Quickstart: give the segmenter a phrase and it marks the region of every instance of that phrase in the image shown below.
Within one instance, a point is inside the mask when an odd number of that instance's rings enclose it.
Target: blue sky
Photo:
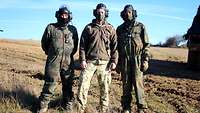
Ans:
[[[137,11],[138,15],[137,20],[143,23],[146,27],[148,35],[149,35],[150,43],[155,44],[160,42],[164,42],[168,37],[176,35],[180,35],[184,34],[191,25],[194,16],[196,15],[197,9],[200,4],[200,0],[0,0],[0,29],[4,29],[4,32],[0,32],[0,38],[17,39],[26,39],[41,40],[42,35],[47,24],[51,23],[56,22],[55,12],[58,8],[64,4],[66,4],[72,12],[73,16],[72,24],[76,26],[80,37],[82,31],[86,24],[88,24],[94,17],[92,12],[96,5],[101,2],[105,4],[109,10],[109,15],[108,20],[115,28],[123,22],[120,17],[120,13],[123,8],[126,4],[132,4]]]

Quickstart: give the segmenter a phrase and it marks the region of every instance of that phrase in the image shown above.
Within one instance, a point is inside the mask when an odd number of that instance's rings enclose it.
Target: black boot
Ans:
[[[43,113],[47,112],[48,108],[48,102],[44,102],[42,100],[39,104],[39,106],[36,113]]]

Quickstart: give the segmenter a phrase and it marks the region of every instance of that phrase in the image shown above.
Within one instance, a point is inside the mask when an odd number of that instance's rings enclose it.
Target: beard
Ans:
[[[125,21],[130,21],[134,20],[133,16],[127,16],[127,15],[122,19]]]
[[[57,20],[59,24],[64,25],[68,24],[69,20],[68,22],[68,19],[58,18]]]
[[[98,15],[100,14],[96,15],[96,19],[101,21],[104,20],[105,20],[105,15]]]

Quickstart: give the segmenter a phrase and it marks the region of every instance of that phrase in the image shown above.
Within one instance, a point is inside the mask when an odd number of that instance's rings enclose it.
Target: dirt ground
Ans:
[[[146,99],[148,103],[147,113],[200,113],[200,71],[192,71],[187,68],[187,49],[179,48],[167,48],[151,47],[152,57],[150,61],[150,67],[144,76],[145,86]],[[43,78],[44,72],[44,68],[46,57],[44,53],[41,49],[39,41],[25,40],[21,41],[11,40],[0,40],[0,113],[29,113],[34,112],[38,101],[38,97],[42,89],[44,82]],[[120,75],[114,73],[113,71],[112,78],[112,83],[110,87],[110,113],[121,113],[121,107],[120,103],[122,92],[122,84]],[[97,80],[94,75],[89,92],[88,98],[87,109],[87,113],[94,113],[98,111],[99,106],[99,89]],[[61,85],[58,81],[59,84],[56,90],[56,92],[50,104],[50,109],[47,111],[50,113],[61,113],[66,112],[60,107],[61,95]],[[75,71],[74,86],[74,91],[76,96],[77,90],[78,78],[80,73],[80,69]],[[137,109],[135,102],[134,94],[133,93],[132,113],[135,113]]]

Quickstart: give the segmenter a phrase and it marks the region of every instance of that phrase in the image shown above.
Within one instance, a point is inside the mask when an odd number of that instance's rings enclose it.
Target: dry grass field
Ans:
[[[150,66],[149,70],[145,74],[145,87],[146,97],[148,104],[148,113],[200,113],[200,72],[195,72],[187,69],[187,49],[175,48],[167,48],[151,47],[152,58],[150,61]],[[35,111],[36,105],[38,101],[38,97],[42,89],[44,82],[43,78],[44,74],[44,68],[46,57],[40,46],[40,42],[28,40],[18,41],[20,40],[5,40],[1,39],[0,42],[0,113],[31,113]],[[113,72],[113,76],[110,93],[110,113],[120,113],[121,109],[120,103],[122,92],[122,83],[120,80],[120,75],[114,74]],[[98,83],[96,78],[94,75],[91,85],[89,93],[87,108],[87,113],[94,113],[98,110],[99,94]],[[56,93],[53,98],[50,104],[50,108],[47,113],[62,113],[66,112],[60,107],[61,87],[60,83],[56,89]],[[81,70],[76,70],[75,73],[76,75],[74,83],[74,89],[75,95],[77,92],[78,77]],[[135,100],[133,97],[132,108],[132,113],[136,113],[137,107],[136,109]]]

